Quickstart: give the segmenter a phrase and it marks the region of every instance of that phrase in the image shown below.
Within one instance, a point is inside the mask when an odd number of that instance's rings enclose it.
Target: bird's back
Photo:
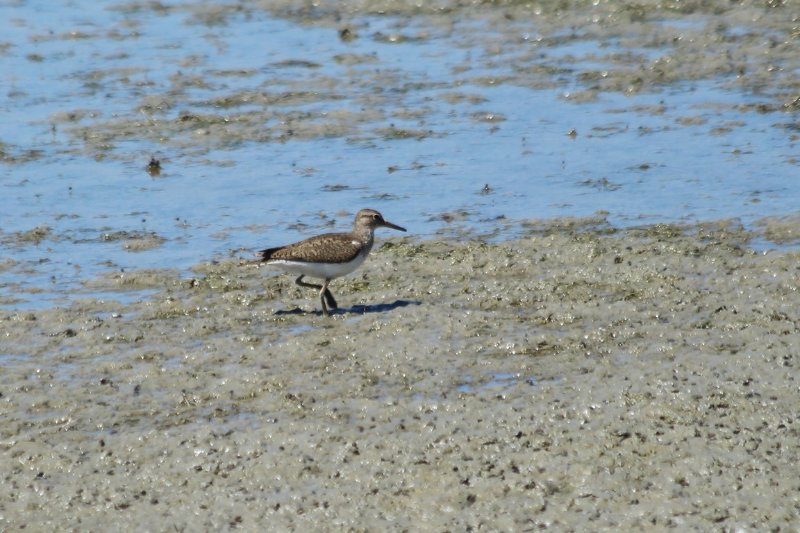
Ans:
[[[284,246],[266,249],[258,252],[262,262],[278,261],[345,263],[352,261],[360,254],[369,252],[369,244],[357,241],[351,233],[330,233],[320,235],[295,243]]]

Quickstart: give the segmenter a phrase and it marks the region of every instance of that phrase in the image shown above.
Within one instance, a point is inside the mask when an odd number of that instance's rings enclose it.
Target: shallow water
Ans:
[[[374,206],[418,236],[480,237],[502,240],[520,235],[520,220],[600,214],[617,226],[657,222],[737,218],[747,225],[764,216],[795,213],[798,204],[797,121],[782,77],[738,76],[729,72],[749,66],[766,44],[753,41],[753,31],[771,30],[761,38],[777,40],[770,52],[790,70],[792,55],[783,55],[782,28],[764,14],[749,26],[732,26],[749,13],[726,12],[732,25],[718,28],[707,15],[652,17],[650,30],[595,7],[595,18],[607,16],[607,26],[585,23],[583,12],[570,13],[580,31],[565,31],[569,22],[547,16],[498,18],[496,12],[464,10],[459,18],[414,14],[414,9],[378,16],[370,6],[350,6],[345,19],[274,4],[272,11],[198,4],[108,4],[74,1],[53,6],[23,0],[0,9],[9,22],[1,57],[11,75],[0,81],[4,99],[0,135],[5,163],[0,169],[4,200],[0,225],[0,249],[9,260],[0,269],[0,303],[13,306],[48,305],[71,299],[80,282],[105,271],[168,266],[184,270],[199,260],[249,254],[262,246],[280,244],[329,228],[346,228],[358,207]],[[711,53],[693,69],[680,61],[681,46],[702,48],[702,39],[728,53],[731,66],[721,69]],[[158,174],[146,172],[152,156],[161,163]],[[344,27],[356,38],[339,38]]]

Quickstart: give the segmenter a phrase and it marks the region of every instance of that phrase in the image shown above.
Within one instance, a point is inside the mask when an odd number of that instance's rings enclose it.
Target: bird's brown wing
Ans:
[[[355,240],[349,233],[332,233],[317,236],[295,243],[280,247],[266,249],[259,252],[260,259],[265,262],[272,260],[286,260],[306,262],[322,262],[345,263],[355,259],[363,248],[361,243]]]

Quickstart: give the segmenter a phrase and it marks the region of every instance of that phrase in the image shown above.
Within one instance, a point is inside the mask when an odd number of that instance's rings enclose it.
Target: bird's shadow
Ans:
[[[391,311],[395,309],[413,305],[421,305],[422,301],[412,300],[396,300],[391,303],[386,303],[366,305],[355,305],[348,308],[338,308],[330,311],[331,315],[348,314],[357,314],[380,313]],[[274,315],[303,315],[307,314],[322,315],[322,310],[316,310],[312,312],[305,311],[299,308],[295,308],[290,310],[277,310]]]

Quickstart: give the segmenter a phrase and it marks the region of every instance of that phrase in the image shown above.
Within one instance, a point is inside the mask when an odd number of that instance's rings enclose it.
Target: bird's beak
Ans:
[[[404,232],[406,232],[406,229],[385,220],[383,220],[383,226],[387,227]]]

